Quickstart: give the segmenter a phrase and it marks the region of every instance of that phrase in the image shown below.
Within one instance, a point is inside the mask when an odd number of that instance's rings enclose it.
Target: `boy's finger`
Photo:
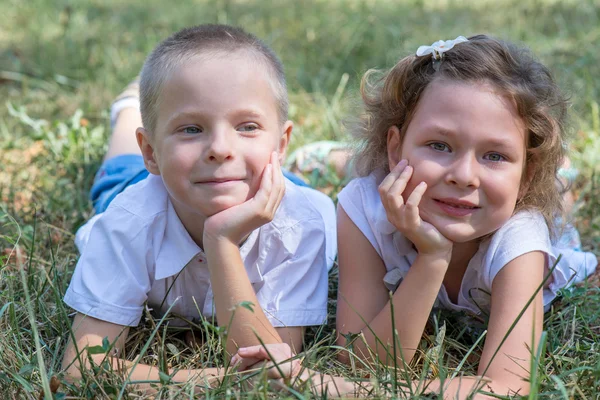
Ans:
[[[284,179],[278,157],[276,152],[273,152],[271,158],[271,164],[273,169],[272,180],[272,188],[267,205],[266,209],[269,214],[274,214],[278,205],[280,201],[283,196],[282,192],[283,192],[285,188]]]
[[[255,200],[259,201],[259,207],[264,208],[268,203],[272,188],[273,185],[272,180],[273,168],[270,163],[265,167],[261,181],[260,188],[254,196]]]
[[[242,358],[252,358],[265,359],[269,359],[269,356],[265,349],[263,345],[254,345],[256,346],[251,346],[238,349],[236,356],[240,356]]]

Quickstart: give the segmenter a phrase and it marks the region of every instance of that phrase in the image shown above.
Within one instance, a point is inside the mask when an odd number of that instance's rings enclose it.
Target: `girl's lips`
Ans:
[[[458,201],[442,199],[434,199],[435,202],[440,208],[445,213],[451,216],[457,217],[461,217],[473,214],[476,211],[481,207],[476,206],[471,203],[462,201]]]

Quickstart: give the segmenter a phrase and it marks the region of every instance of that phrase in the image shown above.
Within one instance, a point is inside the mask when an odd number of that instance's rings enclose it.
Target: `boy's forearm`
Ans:
[[[155,385],[159,384],[161,378],[158,367],[140,363],[136,363],[113,356],[107,356],[103,354],[92,355],[93,362],[97,365],[104,363],[108,358],[113,371],[126,378],[128,383],[137,389],[149,394],[156,393]],[[174,370],[167,371],[172,376],[171,381],[175,383],[180,383],[184,384],[193,381],[198,385],[197,391],[201,392],[206,388],[217,384],[224,374],[224,369],[212,368],[207,368],[203,369],[186,369],[178,371],[173,374]],[[75,361],[66,371],[68,379],[73,381],[82,378],[81,374],[79,362]],[[87,357],[80,357],[85,362],[84,369],[90,369]]]
[[[210,271],[210,276],[214,297],[215,307],[218,321],[220,326],[227,326],[228,335],[227,344],[227,349],[230,354],[234,354],[239,347],[246,347],[261,344],[257,336],[265,343],[280,343],[281,339],[277,332],[266,317],[258,301],[253,288],[249,280],[237,245],[225,239],[204,242]],[[239,305],[243,302],[252,302],[252,311]]]
[[[494,381],[487,377],[483,376],[468,376],[464,377],[457,377],[453,379],[447,379],[443,382],[438,379],[427,381],[423,383],[415,382],[412,383],[413,391],[419,393],[427,394],[431,393],[442,394],[444,399],[453,399],[464,400],[468,399],[483,400],[490,400],[495,399],[499,396],[513,396],[516,394],[509,390],[507,386]],[[526,395],[529,391],[517,393],[520,395]],[[490,396],[485,393],[491,393],[496,396]]]
[[[392,322],[390,301],[386,305],[369,324],[362,329],[367,343],[373,352],[376,348],[380,360],[386,360],[390,364],[394,363],[393,357],[387,355],[392,353],[394,337],[394,328],[398,333],[398,340],[402,349],[397,352],[397,357],[407,363],[412,359],[420,341],[429,316],[442,284],[448,265],[448,261],[440,258],[418,256],[392,297],[394,317],[394,326]],[[370,354],[362,340],[358,339],[354,344],[355,353],[365,359],[370,358]]]

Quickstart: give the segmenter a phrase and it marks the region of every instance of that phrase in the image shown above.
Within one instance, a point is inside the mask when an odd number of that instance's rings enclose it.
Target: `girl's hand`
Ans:
[[[226,238],[237,245],[242,241],[244,237],[256,229],[272,220],[285,193],[285,182],[276,152],[272,152],[270,163],[264,168],[259,189],[253,197],[243,203],[220,212],[208,218],[205,222],[204,227],[203,242],[206,244],[206,240]]]
[[[238,365],[238,371],[243,371],[254,365],[261,366],[264,364],[267,371],[267,377],[270,379],[288,379],[296,376],[301,369],[301,364],[299,359],[292,359],[295,355],[287,343],[280,343],[276,344],[267,344],[264,346],[260,345],[243,348],[239,348],[237,352],[232,359],[232,365]]]
[[[421,182],[408,197],[405,204],[402,196],[412,175],[414,169],[403,159],[384,179],[379,186],[379,193],[389,221],[408,239],[414,244],[420,255],[427,255],[442,256],[449,261],[452,249],[452,243],[446,238],[432,225],[421,219],[418,206],[427,188],[426,182]]]

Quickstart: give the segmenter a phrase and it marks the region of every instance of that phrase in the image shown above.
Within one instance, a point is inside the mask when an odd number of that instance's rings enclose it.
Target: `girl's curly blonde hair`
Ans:
[[[403,58],[390,70],[383,74],[373,70],[367,72],[361,82],[363,110],[358,120],[350,130],[359,143],[355,156],[355,166],[358,176],[366,176],[378,168],[389,172],[387,149],[387,131],[392,126],[396,125],[404,136],[422,94],[427,86],[437,78],[471,83],[476,82],[491,84],[499,94],[507,96],[513,100],[528,132],[526,155],[526,171],[521,185],[527,185],[524,195],[517,202],[515,212],[526,208],[537,209],[542,213],[551,231],[555,233],[553,219],[562,213],[561,190],[556,182],[556,175],[564,157],[566,116],[568,104],[547,68],[535,59],[528,49],[484,35],[477,35],[469,38],[467,42],[459,43],[443,54],[443,60],[434,68],[432,55],[420,56],[413,55]]]

